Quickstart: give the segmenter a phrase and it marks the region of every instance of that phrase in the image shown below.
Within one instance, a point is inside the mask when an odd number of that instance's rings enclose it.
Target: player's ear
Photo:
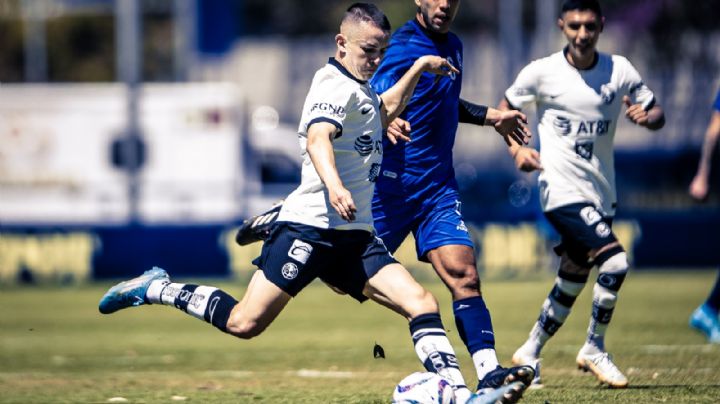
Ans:
[[[564,20],[562,18],[558,18],[557,23],[557,25],[561,31],[564,29]]]
[[[347,53],[347,47],[346,49],[347,43],[347,39],[343,34],[339,33],[340,34],[337,34],[335,38],[337,47],[338,47],[339,51],[343,53]]]
[[[601,17],[600,25],[600,29],[599,32],[602,33],[604,28],[605,21],[605,17],[603,17],[605,16]]]
[[[417,7],[420,8],[421,6],[421,0],[416,0],[414,1]]]

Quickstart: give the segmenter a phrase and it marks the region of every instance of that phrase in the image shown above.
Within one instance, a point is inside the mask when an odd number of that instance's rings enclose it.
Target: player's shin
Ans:
[[[238,303],[236,299],[221,290],[214,287],[155,281],[150,286],[146,294],[146,299],[153,304],[162,304],[174,307],[192,316],[205,321],[211,324],[223,332],[227,332],[226,325],[233,307]]]
[[[471,394],[467,387],[459,367],[456,356],[447,336],[439,314],[435,313],[428,313],[417,316],[411,320],[409,326],[416,352],[425,369],[438,374],[452,383],[458,402],[465,402]]]
[[[538,319],[530,333],[529,338],[523,347],[529,357],[538,358],[542,349],[547,341],[555,334],[564,323],[567,318],[576,299],[586,284],[588,278],[588,274],[574,274],[560,270],[555,280],[553,288],[544,302]]]
[[[627,274],[628,266],[626,253],[619,247],[608,251],[597,257],[595,261],[598,265],[599,270],[598,277],[593,289],[593,304],[592,315],[588,329],[588,335],[585,349],[589,347],[596,348],[598,352],[605,352],[604,337],[615,307],[619,290]]]
[[[490,314],[482,297],[478,296],[459,300],[453,302],[453,307],[457,329],[462,340],[465,344],[472,357],[479,380],[483,379],[487,373],[497,368],[499,364],[495,350],[495,346],[494,333]]]

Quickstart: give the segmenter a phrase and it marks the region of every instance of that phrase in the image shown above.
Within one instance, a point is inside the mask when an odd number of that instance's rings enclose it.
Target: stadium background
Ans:
[[[346,2],[230,0],[226,1],[164,0],[128,1],[88,0],[3,0],[0,4],[0,196],[0,284],[58,282],[127,277],[155,264],[166,267],[177,276],[246,276],[259,245],[243,249],[232,245],[233,230],[241,221],[288,193],[297,184],[299,161],[295,131],[301,104],[314,71],[333,53],[332,35]],[[719,1],[603,1],[608,22],[598,48],[627,56],[656,93],[667,114],[667,126],[654,134],[621,121],[616,138],[616,160],[620,205],[616,227],[637,269],[711,268],[719,262],[720,199],[716,188],[705,205],[694,204],[685,192],[694,171],[714,95],[720,85],[720,31],[716,26]],[[476,238],[479,268],[487,278],[552,272],[554,234],[540,214],[534,175],[517,173],[493,130],[460,125],[454,161],[463,196],[463,212]],[[554,24],[559,2],[522,0],[464,1],[455,27],[465,43],[463,97],[493,106],[526,61],[561,49],[564,40]],[[415,8],[406,0],[376,2],[387,12],[395,28],[411,17]],[[419,268],[409,241],[398,255],[410,267]],[[719,184],[716,163],[711,184]]]

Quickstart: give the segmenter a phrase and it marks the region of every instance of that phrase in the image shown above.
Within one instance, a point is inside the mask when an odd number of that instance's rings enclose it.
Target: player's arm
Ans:
[[[537,170],[542,170],[542,166],[540,162],[540,155],[538,151],[530,147],[525,146],[525,144],[513,137],[507,136],[503,136],[508,146],[508,151],[515,163],[516,168],[525,172],[531,172]],[[498,105],[498,111],[508,111],[515,110],[505,98]]]
[[[320,178],[328,190],[329,199],[332,206],[342,218],[348,221],[353,221],[355,218],[356,207],[351,194],[343,185],[336,167],[334,152],[332,141],[339,130],[334,124],[320,121],[312,124],[307,131],[307,151],[314,166]]]
[[[391,87],[386,91],[381,94],[382,101],[381,112],[385,123],[389,123],[399,116],[409,101],[423,72],[429,72],[441,76],[448,76],[453,73],[459,73],[459,70],[456,68],[445,59],[434,55],[426,55],[417,59],[404,75]]]
[[[715,110],[712,115],[706,131],[697,172],[690,185],[689,192],[692,197],[697,200],[704,200],[707,196],[709,189],[709,180],[712,158],[720,139],[720,110]]]
[[[632,104],[629,96],[624,96],[623,101],[626,107],[626,116],[629,120],[638,125],[643,126],[651,130],[656,130],[661,129],[665,123],[664,110],[657,104],[653,105],[649,108],[640,103]]]
[[[526,125],[527,123],[527,117],[522,112],[515,110],[511,110],[503,111],[483,105],[475,104],[463,99],[459,99],[459,106],[458,117],[460,123],[467,123],[482,126],[494,125],[495,131],[499,134],[508,142],[508,137],[513,138],[517,143],[527,144],[530,139],[530,132]]]

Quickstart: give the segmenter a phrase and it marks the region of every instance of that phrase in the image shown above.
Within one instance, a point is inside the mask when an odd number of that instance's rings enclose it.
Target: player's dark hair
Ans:
[[[599,2],[596,0],[565,0],[562,5],[560,13],[560,16],[564,15],[565,12],[578,10],[579,11],[585,10],[589,10],[595,13],[599,19],[603,17],[602,11]]]
[[[384,31],[388,32],[391,31],[391,25],[387,17],[376,5],[368,3],[353,3],[347,10],[343,19],[343,21],[366,22],[372,23]]]

